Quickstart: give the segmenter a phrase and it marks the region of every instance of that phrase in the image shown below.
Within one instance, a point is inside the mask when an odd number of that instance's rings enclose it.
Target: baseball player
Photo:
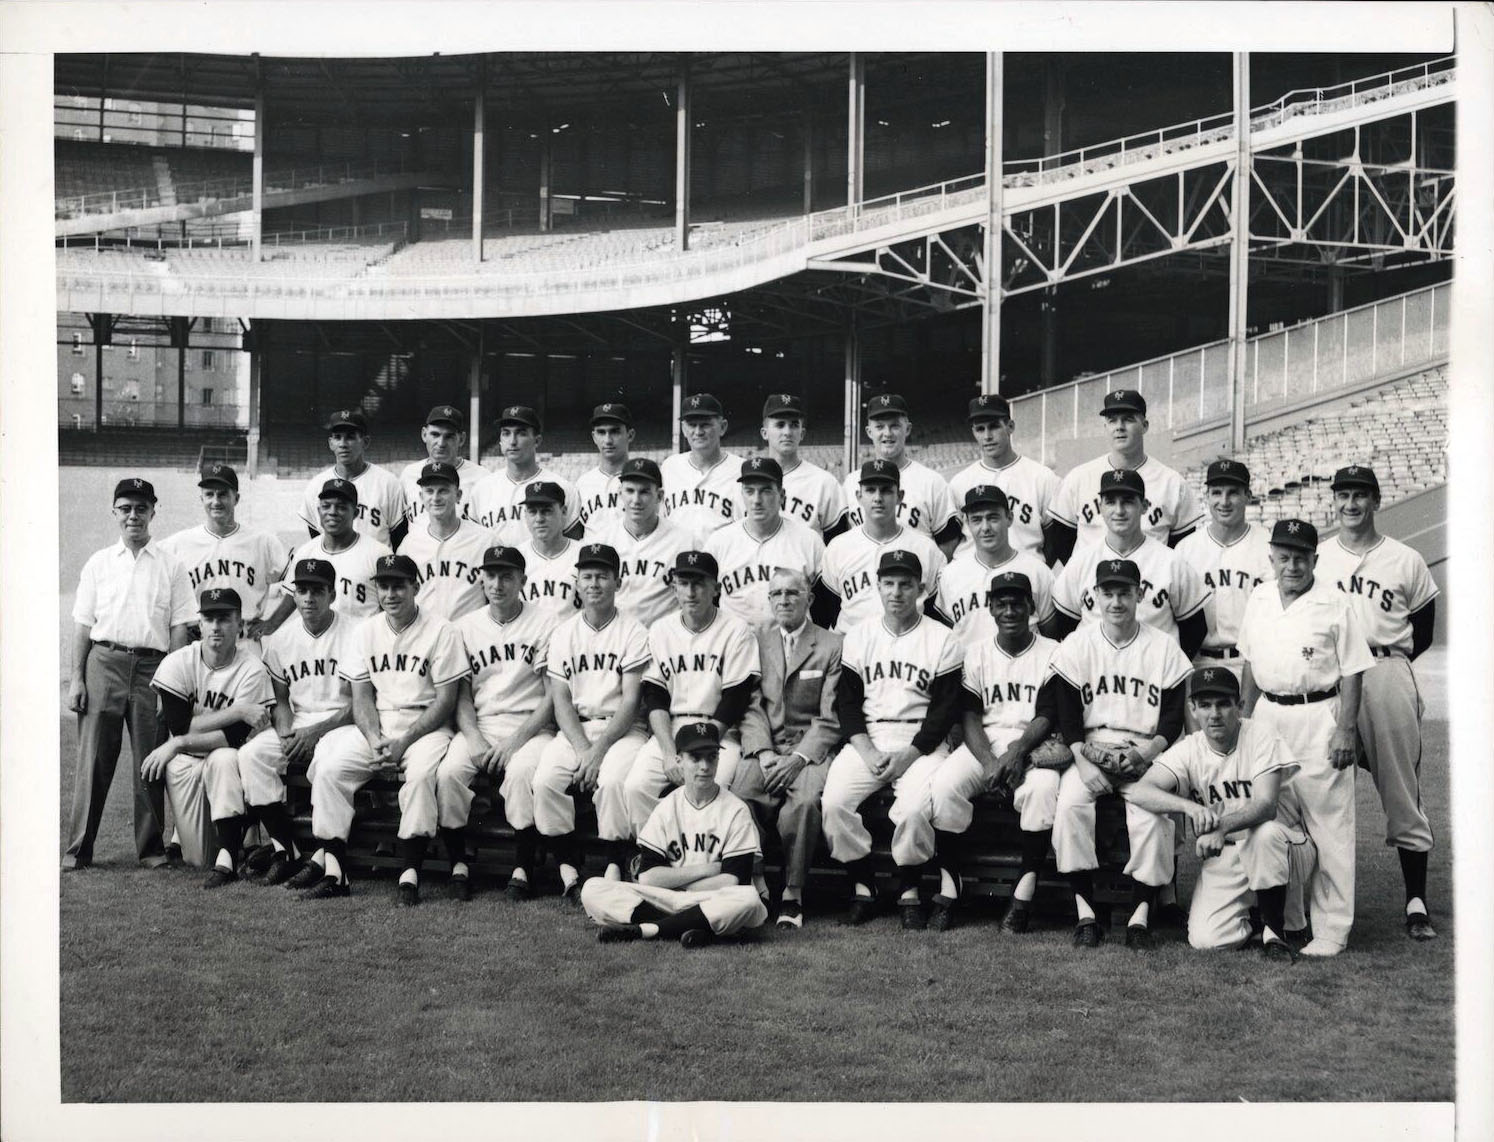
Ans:
[[[327,482],[337,479],[349,482],[356,488],[354,528],[393,550],[398,548],[406,530],[407,503],[400,479],[383,467],[371,463],[364,457],[369,439],[368,423],[361,410],[343,409],[334,413],[326,423],[329,445],[335,461],[332,466],[314,475],[307,483],[299,515],[313,539],[322,532],[319,507]]]
[[[585,911],[600,927],[599,942],[677,938],[686,949],[703,947],[720,937],[760,927],[768,913],[751,880],[755,860],[761,856],[758,834],[747,806],[715,780],[720,750],[719,729],[710,721],[683,725],[671,743],[685,770],[685,783],[662,800],[638,833],[639,869],[636,885],[599,876],[587,879],[579,895]]]
[[[1053,574],[1038,554],[1014,548],[1009,540],[1014,511],[1006,494],[994,484],[979,484],[961,493],[966,533],[973,542],[941,571],[934,603],[939,616],[952,625],[966,647],[996,636],[987,605],[989,584],[1000,574],[1017,573],[1026,576],[1033,598],[1032,617],[1039,627],[1051,631],[1055,614],[1052,600]]]
[[[607,402],[594,407],[590,422],[592,439],[598,454],[598,464],[577,478],[576,487],[579,518],[588,536],[598,537],[604,528],[621,518],[621,476],[636,434],[631,413],[626,405],[618,402]]]
[[[651,661],[643,679],[642,704],[653,736],[640,750],[623,784],[635,837],[669,786],[682,784],[685,774],[674,749],[675,734],[684,723],[711,720],[721,732],[721,782],[729,788],[741,757],[738,728],[761,676],[756,638],[747,624],[718,608],[720,568],[709,553],[689,550],[678,555],[671,575],[679,609],[649,627],[648,642]]]
[[[678,607],[669,575],[679,553],[694,547],[692,536],[675,521],[661,517],[662,475],[659,466],[647,457],[626,460],[619,475],[620,505],[615,519],[601,520],[591,537],[593,541],[613,548],[619,556],[622,582],[617,594],[618,610],[646,627]]]
[[[579,606],[576,590],[576,561],[581,544],[564,533],[567,491],[560,485],[550,481],[534,481],[525,489],[521,505],[523,510],[524,540],[515,546],[524,556],[526,567],[526,600],[559,621],[572,617]]]
[[[930,830],[941,882],[928,922],[936,931],[953,927],[961,889],[959,869],[963,858],[963,838],[973,819],[973,797],[1003,785],[1016,786],[1014,798],[1022,831],[1022,872],[1003,926],[1012,931],[1025,931],[1038,876],[1049,849],[1059,786],[1059,770],[1037,765],[1022,773],[1024,758],[1057,727],[1056,689],[1049,663],[1059,643],[1033,631],[1034,593],[1031,580],[1020,570],[995,573],[984,596],[995,634],[966,645],[962,668],[964,741],[935,772],[928,802],[919,809]]]
[[[1044,529],[1050,507],[1060,482],[1056,474],[1041,462],[1018,454],[1012,447],[1011,440],[1015,426],[1007,399],[986,393],[969,401],[967,418],[975,441],[980,450],[980,458],[950,478],[949,486],[956,504],[962,504],[971,489],[979,485],[996,485],[1009,499],[1012,518],[1010,537],[1013,546],[1040,559],[1044,556]],[[970,549],[969,526],[958,553],[964,553]]]
[[[1381,502],[1377,475],[1367,466],[1351,465],[1336,471],[1332,484],[1339,534],[1319,545],[1317,575],[1346,594],[1355,605],[1375,663],[1364,675],[1357,727],[1366,762],[1385,810],[1387,844],[1396,847],[1405,883],[1407,933],[1419,942],[1436,937],[1426,906],[1427,863],[1434,836],[1421,804],[1419,770],[1422,750],[1420,724],[1423,707],[1411,662],[1432,644],[1438,589],[1422,556],[1407,545],[1378,532],[1374,521]]]
[[[648,735],[640,715],[642,678],[649,661],[648,634],[639,623],[618,610],[619,559],[616,551],[603,544],[586,544],[577,560],[578,589],[583,603],[580,613],[555,627],[547,652],[547,683],[559,732],[544,751],[533,779],[534,823],[556,854],[565,897],[574,899],[580,879],[581,851],[575,832],[575,805],[569,787],[594,795],[598,836],[607,854],[606,878],[621,879],[631,853],[633,833],[623,783]]]
[[[430,409],[421,431],[421,438],[427,450],[427,458],[409,463],[402,471],[400,479],[407,503],[406,525],[411,528],[426,510],[421,494],[420,479],[428,462],[447,465],[456,470],[462,492],[461,515],[470,519],[470,502],[473,489],[479,481],[488,475],[487,468],[465,457],[467,438],[465,416],[454,406],[442,404]]]
[[[298,546],[291,556],[291,566],[307,559],[320,559],[331,563],[336,573],[336,589],[334,605],[340,613],[354,619],[366,618],[379,610],[373,574],[380,559],[390,554],[389,548],[370,536],[355,530],[354,523],[357,517],[357,489],[353,482],[334,477],[325,482],[320,491],[317,506],[321,535]],[[269,635],[278,629],[295,608],[292,585],[282,581],[281,594],[261,628],[263,635]]]
[[[904,929],[921,929],[927,924],[918,893],[923,867],[933,855],[933,839],[925,807],[938,769],[949,753],[944,738],[959,715],[961,647],[952,629],[919,612],[918,600],[923,573],[919,558],[911,550],[895,549],[882,554],[876,567],[883,618],[854,626],[845,637],[835,707],[842,734],[849,742],[831,762],[822,799],[823,830],[833,859],[845,865],[853,889],[848,922],[861,925],[878,911],[870,835],[859,813],[859,806],[873,793],[891,783],[896,796],[888,815],[893,824],[892,854],[899,873],[899,904]]]
[[[1239,948],[1250,940],[1249,898],[1253,892],[1263,921],[1262,950],[1266,959],[1295,962],[1296,954],[1283,937],[1291,847],[1308,844],[1292,800],[1280,797],[1282,783],[1296,770],[1282,739],[1262,727],[1241,720],[1239,684],[1234,674],[1222,665],[1210,665],[1194,670],[1190,682],[1190,703],[1201,728],[1166,750],[1140,779],[1120,787],[1127,804],[1158,813],[1180,813],[1188,817],[1197,834],[1195,849],[1201,862],[1188,919],[1188,942],[1199,949]],[[1150,855],[1166,864],[1173,857],[1171,846]]]
[[[1346,946],[1354,915],[1355,841],[1354,763],[1363,674],[1375,664],[1356,608],[1349,597],[1315,578],[1319,544],[1316,529],[1304,520],[1286,519],[1274,524],[1269,545],[1276,578],[1253,589],[1241,619],[1238,647],[1245,662],[1241,684],[1245,717],[1286,740],[1288,755],[1299,767],[1287,786],[1300,805],[1303,824],[1316,849],[1316,866],[1310,881],[1312,938],[1300,951],[1309,956],[1335,956]],[[1296,869],[1288,894],[1286,924],[1292,933],[1307,927],[1299,895],[1303,875]]]
[[[931,469],[908,456],[906,446],[912,424],[903,396],[887,394],[870,399],[865,406],[866,432],[872,443],[875,458],[889,462],[897,468],[902,495],[897,504],[896,521],[931,537],[947,560],[963,538],[956,505],[946,480]],[[848,523],[852,526],[861,524],[865,517],[858,498],[858,478],[849,472],[844,481],[844,492],[850,506]]]
[[[1193,566],[1165,544],[1144,533],[1141,520],[1148,509],[1146,487],[1139,472],[1113,468],[1098,478],[1102,488],[1100,498],[1106,534],[1097,543],[1085,543],[1070,553],[1069,561],[1054,582],[1055,635],[1067,635],[1077,626],[1097,620],[1100,603],[1093,588],[1097,566],[1121,558],[1135,564],[1141,572],[1137,616],[1144,623],[1174,638],[1191,659],[1208,634],[1206,606],[1212,593]]]
[[[1174,545],[1202,522],[1202,512],[1189,485],[1177,471],[1145,453],[1145,435],[1148,429],[1146,400],[1135,390],[1120,389],[1105,395],[1101,411],[1112,444],[1109,453],[1075,467],[1064,477],[1049,508],[1050,523],[1045,529],[1046,554],[1050,564],[1069,560],[1076,547],[1102,540],[1106,531],[1100,497],[1101,477],[1111,470],[1135,471],[1150,493],[1141,529],[1163,544]]]
[[[525,498],[531,485],[538,482],[551,484],[563,490],[561,530],[566,538],[579,538],[582,533],[578,497],[570,481],[538,463],[537,450],[543,431],[539,414],[529,406],[513,405],[503,409],[498,421],[499,446],[504,458],[504,467],[485,476],[472,489],[470,515],[480,525],[494,533],[494,542],[510,546],[519,546],[529,538],[525,528]]]
[[[461,515],[463,493],[457,468],[441,460],[425,463],[417,481],[422,514],[414,518],[400,551],[414,561],[421,577],[417,603],[423,611],[451,621],[483,606],[485,599],[480,577],[480,565],[492,541],[491,532]]]
[[[854,526],[828,544],[822,564],[821,577],[826,588],[839,604],[834,617],[834,629],[845,634],[862,622],[881,618],[882,609],[877,588],[877,569],[881,556],[891,549],[902,549],[915,554],[923,571],[922,588],[926,611],[934,611],[939,579],[946,563],[943,553],[930,537],[897,521],[897,513],[901,499],[901,471],[889,460],[875,459],[862,464],[855,493],[860,517]]]
[[[846,494],[834,476],[822,468],[800,457],[799,450],[805,433],[806,421],[802,400],[789,394],[771,394],[764,403],[760,433],[767,445],[769,457],[777,462],[783,474],[784,514],[804,522],[816,531],[826,544],[849,527]]]
[[[322,849],[310,859],[323,867],[324,877],[304,895],[314,899],[349,895],[344,864],[356,791],[378,774],[397,772],[402,776],[398,851],[403,865],[396,896],[398,906],[419,904],[419,872],[427,847],[438,828],[437,771],[452,739],[452,724],[461,680],[472,672],[459,633],[449,622],[421,611],[416,602],[419,574],[412,560],[402,555],[381,556],[375,574],[381,612],[359,624],[355,657],[339,666],[339,674],[351,683],[355,732],[340,730],[326,742],[327,757],[317,756],[309,771],[312,787],[312,830]]]
[[[686,397],[681,412],[681,428],[688,445],[688,451],[667,456],[660,467],[664,482],[664,514],[687,531],[698,549],[710,533],[739,516],[737,475],[740,469],[740,457],[722,448],[721,441],[729,425],[719,400],[708,392]]]
[[[1177,554],[1196,570],[1212,593],[1205,607],[1208,632],[1194,659],[1195,665],[1223,665],[1238,677],[1242,666],[1237,645],[1240,618],[1251,590],[1274,577],[1266,529],[1247,521],[1245,512],[1250,492],[1250,473],[1244,464],[1230,459],[1219,459],[1208,465],[1205,478],[1209,523],[1181,540],[1176,547]]]
[[[1078,919],[1072,942],[1078,947],[1095,948],[1103,938],[1092,907],[1093,871],[1098,865],[1095,841],[1095,800],[1140,776],[1183,731],[1186,684],[1192,667],[1175,640],[1138,620],[1142,575],[1135,562],[1119,558],[1100,561],[1093,574],[1100,621],[1082,626],[1062,642],[1052,658],[1060,732],[1074,759],[1060,779],[1053,833],[1057,870],[1066,876],[1074,892]],[[1143,950],[1151,946],[1150,913],[1160,888],[1172,882],[1173,821],[1128,804],[1125,812],[1131,854],[1123,872],[1134,881],[1134,910],[1127,923],[1126,946]]]
[[[539,840],[534,820],[533,776],[542,754],[553,739],[553,703],[545,683],[548,641],[555,622],[546,610],[524,602],[525,559],[514,547],[489,547],[478,563],[487,606],[455,620],[470,667],[470,676],[462,681],[456,708],[457,732],[437,770],[438,826],[451,863],[450,894],[459,901],[470,900],[471,886],[464,834],[474,796],[470,786],[480,773],[500,774],[505,816],[516,834],[517,860],[505,894],[515,902],[530,898]]]
[[[201,593],[198,599],[202,639],[165,656],[151,683],[160,695],[162,718],[170,736],[142,760],[141,771],[146,782],[163,781],[185,861],[197,866],[214,865],[203,888],[216,889],[237,879],[236,868],[246,826],[244,796],[239,777],[237,749],[265,723],[274,694],[260,657],[237,642],[243,608],[234,588],[212,588]]]
[[[786,567],[801,571],[812,584],[818,585],[825,547],[818,533],[804,522],[783,513],[784,494],[782,473],[776,459],[756,457],[743,461],[739,481],[743,517],[711,533],[704,547],[721,569],[721,607],[753,627],[773,621],[768,598],[768,585],[775,568]],[[827,594],[822,587],[816,588],[820,596]],[[828,605],[822,597],[820,607]]]

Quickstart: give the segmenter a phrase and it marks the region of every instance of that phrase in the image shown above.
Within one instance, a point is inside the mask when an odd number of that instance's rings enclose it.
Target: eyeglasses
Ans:
[[[145,517],[149,515],[153,509],[150,505],[144,504],[133,504],[126,506],[115,506],[112,511],[117,515],[122,517],[137,516]]]

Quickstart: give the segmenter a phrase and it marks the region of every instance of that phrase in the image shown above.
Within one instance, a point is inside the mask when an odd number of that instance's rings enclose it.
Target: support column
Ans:
[[[857,446],[861,435],[862,410],[861,353],[859,330],[853,320],[846,333],[844,355],[844,429],[843,442],[845,467],[847,472],[855,470]]]
[[[539,227],[542,232],[550,231],[551,226],[550,196],[551,166],[551,136],[547,126],[541,136],[540,147]]]
[[[692,123],[691,118],[691,91],[689,57],[685,56],[682,61],[677,90],[676,117],[675,210],[675,225],[677,249],[682,252],[688,249],[690,205]]]
[[[848,97],[847,192],[847,205],[854,206],[864,199],[865,83],[865,53],[851,52],[849,56]]]
[[[483,332],[479,327],[477,344],[469,363],[468,380],[469,400],[468,423],[469,427],[468,458],[475,463],[481,463],[481,402],[480,391],[483,354]]]
[[[988,190],[988,206],[984,229],[982,271],[984,302],[982,310],[982,355],[980,387],[981,394],[995,394],[1000,392],[1001,250],[1003,184],[1002,179],[1002,159],[1004,61],[1001,52],[988,52],[986,58],[986,102],[985,177]]]
[[[1334,313],[1341,312],[1344,308],[1344,272],[1342,267],[1338,265],[1331,265],[1328,270],[1328,313]]]
[[[1043,115],[1043,156],[1050,157],[1061,154],[1064,148],[1063,127],[1066,86],[1066,67],[1061,57],[1051,55],[1045,59],[1044,75],[1045,81]],[[1057,287],[1044,290],[1040,308],[1041,318],[1039,380],[1044,388],[1057,384],[1058,318]]]
[[[104,383],[103,352],[105,345],[108,341],[111,322],[111,315],[104,313],[88,315],[88,319],[92,328],[95,353],[95,415],[94,428],[96,432],[103,426],[103,395]]]
[[[178,430],[185,429],[186,388],[185,381],[186,355],[188,351],[188,339],[184,320],[179,318],[174,318],[172,323],[182,322],[181,334],[178,345]]]
[[[1249,52],[1239,52],[1234,54],[1234,124],[1236,136],[1235,163],[1231,200],[1230,286],[1228,335],[1229,339],[1229,371],[1231,426],[1230,438],[1232,451],[1241,451],[1245,443],[1245,377],[1249,258],[1248,205],[1251,170],[1250,125]]]
[[[261,248],[263,229],[265,119],[266,102],[262,85],[256,94],[255,105],[254,146],[252,162],[252,227],[251,260],[257,262],[261,260]]]
[[[803,165],[803,213],[810,214],[813,209],[813,121],[812,114],[806,109],[804,113],[802,139]]]
[[[249,355],[249,383],[247,449],[246,464],[248,477],[253,480],[258,475],[261,428],[263,350],[260,331],[256,325],[246,334],[244,347]]]
[[[672,350],[671,366],[672,384],[671,415],[672,435],[673,445],[677,451],[685,451],[686,447],[681,447],[681,436],[679,426],[688,374],[688,362],[687,347],[678,346]]]
[[[480,84],[474,98],[472,210],[472,237],[474,262],[483,262],[484,185],[485,139],[485,88]]]

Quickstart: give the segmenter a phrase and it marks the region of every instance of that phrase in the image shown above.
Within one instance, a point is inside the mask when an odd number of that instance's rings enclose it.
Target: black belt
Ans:
[[[926,719],[920,718],[898,718],[894,719],[869,719],[867,724],[920,724]]]
[[[1198,654],[1203,657],[1215,659],[1234,659],[1240,657],[1240,652],[1234,647],[1217,647],[1213,648],[1205,647],[1199,649]]]
[[[1370,649],[1372,656],[1377,658],[1392,657],[1403,657],[1406,653],[1398,647],[1371,647]]]
[[[1336,685],[1330,689],[1311,692],[1304,694],[1278,694],[1262,691],[1261,696],[1274,703],[1284,705],[1301,705],[1320,702],[1335,697],[1340,689]]]
[[[142,657],[149,656],[163,656],[167,652],[148,647],[133,647],[102,639],[95,639],[93,644],[120,652]]]

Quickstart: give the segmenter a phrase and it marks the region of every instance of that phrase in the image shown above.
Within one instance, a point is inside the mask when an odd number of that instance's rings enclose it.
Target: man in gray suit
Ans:
[[[821,834],[820,800],[830,757],[841,736],[833,704],[841,667],[842,635],[823,629],[807,619],[812,590],[804,574],[797,569],[777,568],[769,583],[769,601],[774,621],[757,630],[762,673],[760,698],[747,709],[741,728],[743,757],[731,790],[750,805],[761,831],[775,818],[784,853],[784,889],[776,924],[781,931],[802,927],[803,920],[802,895],[814,851]]]

